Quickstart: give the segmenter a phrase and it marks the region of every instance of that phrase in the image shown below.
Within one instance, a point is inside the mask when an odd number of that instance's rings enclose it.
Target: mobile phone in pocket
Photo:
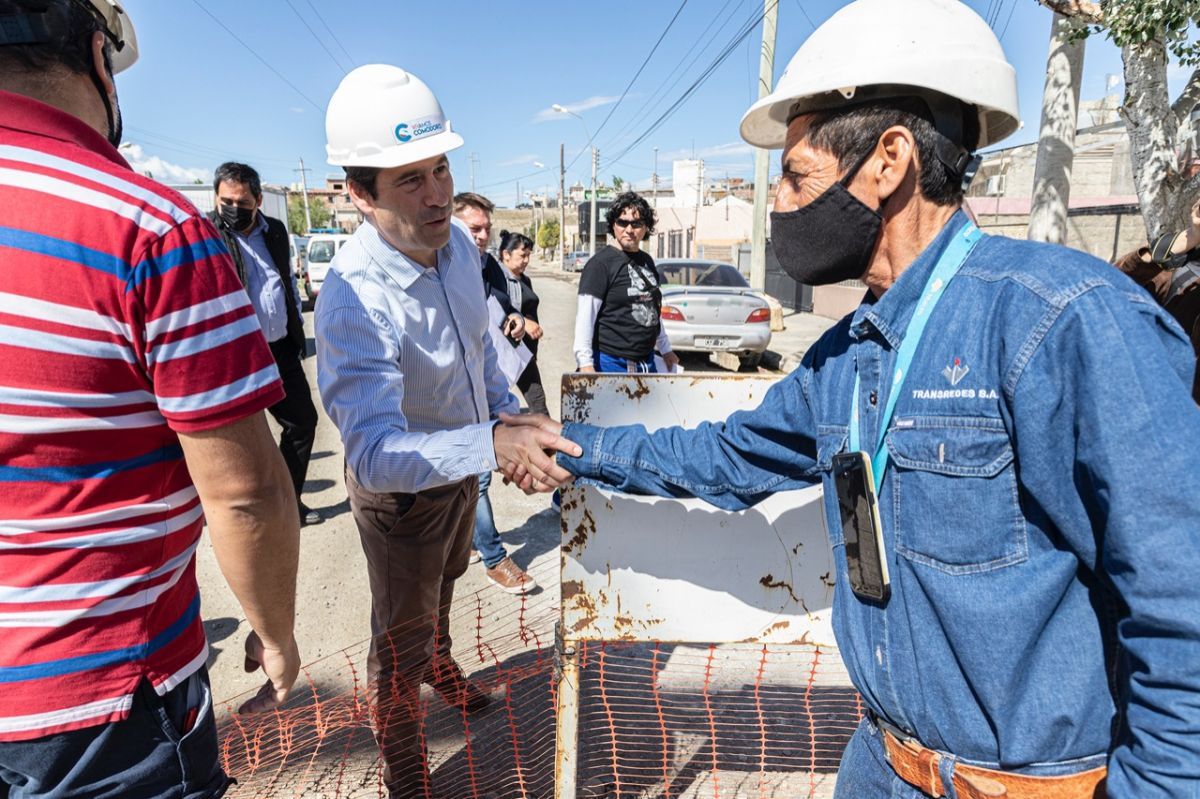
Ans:
[[[884,542],[870,457],[863,451],[836,454],[832,459],[832,468],[837,497],[848,568],[848,577],[851,588],[858,597],[875,602],[886,602],[890,594],[890,582],[885,553]]]

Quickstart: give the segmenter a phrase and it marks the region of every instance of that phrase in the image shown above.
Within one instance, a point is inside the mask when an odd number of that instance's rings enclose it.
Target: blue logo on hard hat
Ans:
[[[435,116],[416,121],[397,124],[394,130],[394,136],[401,143],[405,143],[428,136],[443,132],[446,128],[445,117]]]

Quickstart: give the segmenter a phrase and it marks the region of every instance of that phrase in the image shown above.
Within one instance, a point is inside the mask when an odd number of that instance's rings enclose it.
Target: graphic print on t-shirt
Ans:
[[[644,272],[631,261],[627,266],[629,280],[631,285],[628,290],[629,295],[636,298],[631,306],[631,314],[635,322],[645,327],[656,327],[659,322],[658,314],[654,302],[654,296],[649,292],[653,288],[657,288],[658,283],[654,275]]]

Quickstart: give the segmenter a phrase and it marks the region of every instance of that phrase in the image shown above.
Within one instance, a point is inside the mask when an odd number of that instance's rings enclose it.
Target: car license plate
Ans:
[[[694,341],[696,346],[701,347],[717,349],[727,348],[733,346],[735,339],[727,337],[696,337]]]

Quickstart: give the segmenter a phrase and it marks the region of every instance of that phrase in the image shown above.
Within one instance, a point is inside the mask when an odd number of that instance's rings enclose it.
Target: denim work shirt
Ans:
[[[370,222],[363,224],[335,257],[316,304],[315,315],[319,389],[323,405],[341,435],[349,465],[360,484],[371,492],[412,492],[453,483],[496,468],[492,431],[500,412],[516,413],[520,408],[497,364],[497,356],[487,331],[490,321],[481,285],[478,250],[461,222],[453,220],[450,242],[438,251],[436,268],[422,267],[391,246]]]
[[[1195,360],[1186,336],[1153,299],[1112,267],[1079,251],[999,237],[983,237],[948,287],[928,324],[885,436],[891,460],[879,487],[879,505],[893,593],[886,605],[858,599],[849,587],[838,506],[830,471],[832,456],[845,451],[857,365],[864,447],[876,442],[895,357],[918,298],[939,255],[968,221],[960,211],[880,299],[872,297],[823,336],[796,371],[770,389],[759,407],[692,430],[566,425],[563,435],[584,448],[581,459],[559,458],[575,474],[633,493],[699,497],[725,509],[743,509],[778,491],[823,481],[826,513],[837,570],[833,627],[850,676],[872,711],[931,747],[973,764],[1043,776],[1072,773],[1108,764],[1108,797],[1200,797],[1200,481],[1194,479],[1200,415],[1189,395]]]

